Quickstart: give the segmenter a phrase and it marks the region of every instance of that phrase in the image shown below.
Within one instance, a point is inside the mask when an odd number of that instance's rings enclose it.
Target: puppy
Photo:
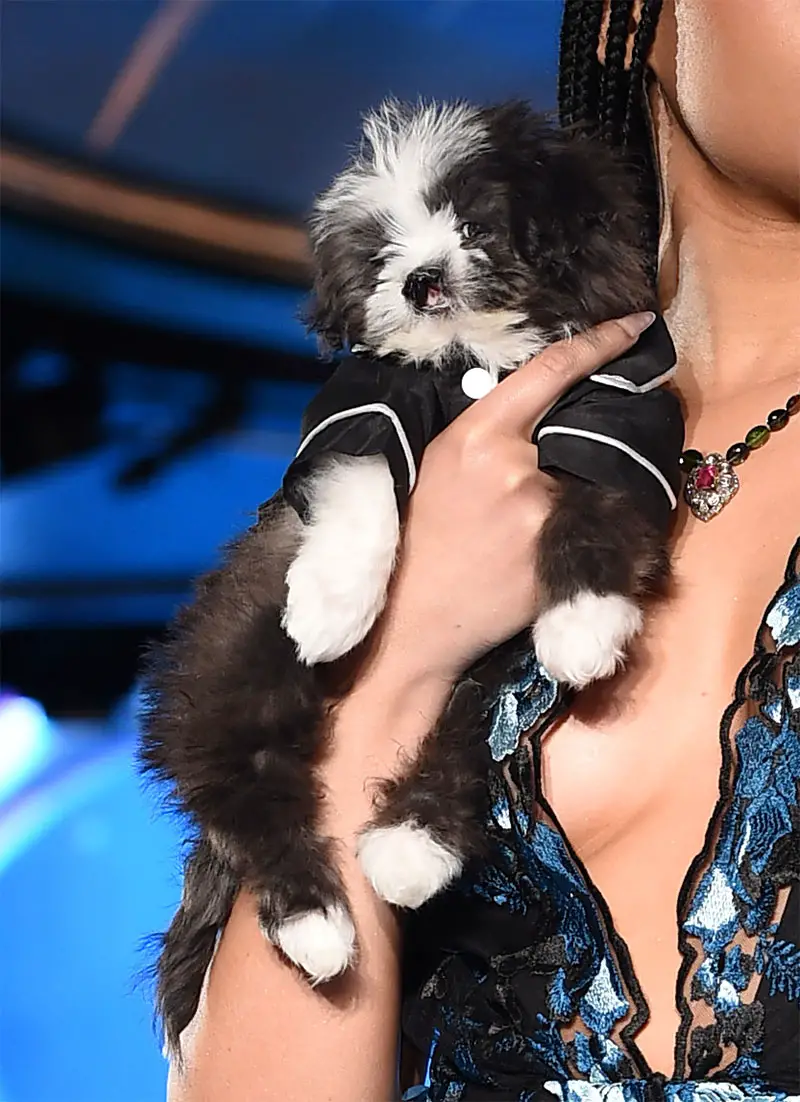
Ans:
[[[141,756],[145,768],[170,784],[174,801],[197,828],[186,867],[183,899],[164,941],[159,964],[158,1002],[171,1050],[194,1014],[217,937],[242,884],[256,895],[262,932],[316,984],[343,972],[357,952],[354,927],[330,842],[316,830],[320,788],[314,771],[324,748],[329,664],[351,653],[367,635],[384,605],[408,499],[426,443],[473,400],[549,344],[609,318],[653,307],[639,210],[630,176],[602,146],[558,131],[519,103],[484,109],[462,104],[407,107],[389,101],[365,120],[362,147],[316,204],[309,227],[316,270],[311,325],[329,351],[347,354],[306,414],[300,448],[281,490],[261,509],[256,524],[228,550],[224,565],[203,579],[150,666]],[[573,389],[536,427],[540,467],[559,476],[559,494],[541,534],[536,569],[540,606],[532,634],[537,655],[554,678],[576,689],[614,672],[642,623],[640,599],[660,588],[668,572],[665,538],[675,501],[683,428],[677,401],[660,386],[670,375],[675,355],[663,324],[655,324],[631,353]],[[447,709],[407,773],[384,784],[359,843],[359,860],[379,896],[398,906],[416,908],[458,876],[466,860],[480,853],[484,782],[490,763],[484,739],[492,700],[514,660],[531,648],[528,632],[478,662],[454,688]]]

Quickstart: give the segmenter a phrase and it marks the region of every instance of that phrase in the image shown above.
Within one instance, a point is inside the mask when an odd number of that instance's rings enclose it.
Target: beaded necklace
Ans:
[[[800,393],[791,396],[783,407],[770,412],[765,422],[750,429],[743,442],[738,442],[729,447],[724,457],[715,451],[705,456],[698,450],[690,449],[683,452],[680,459],[680,466],[687,478],[683,495],[694,516],[706,522],[719,513],[739,489],[739,480],[734,468],[744,462],[752,452],[764,446],[773,434],[786,426],[789,420],[800,411]]]

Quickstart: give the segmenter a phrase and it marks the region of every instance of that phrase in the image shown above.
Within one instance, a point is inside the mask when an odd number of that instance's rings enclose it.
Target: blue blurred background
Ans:
[[[553,108],[560,0],[5,0],[2,4],[2,252],[2,496],[0,500],[0,605],[3,661],[0,709],[0,1102],[154,1102],[163,1098],[166,1070],[152,1026],[148,990],[135,982],[149,958],[141,942],[166,925],[179,894],[179,832],[135,775],[136,675],[142,651],[189,592],[191,577],[215,563],[219,545],[239,531],[275,488],[296,444],[300,413],[327,372],[297,319],[308,277],[302,220],[314,193],[342,166],[363,111],[386,96],[466,98],[483,103],[522,96],[546,111]]]

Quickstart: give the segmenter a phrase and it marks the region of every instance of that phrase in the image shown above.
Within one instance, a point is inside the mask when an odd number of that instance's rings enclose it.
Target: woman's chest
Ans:
[[[685,516],[672,554],[674,579],[670,595],[649,609],[643,635],[634,645],[627,669],[611,682],[598,683],[581,693],[567,718],[548,734],[542,748],[542,786],[576,853],[587,863],[632,832],[646,837],[651,832],[662,846],[671,839],[677,848],[693,845],[689,858],[699,849],[716,800],[721,750],[719,736],[721,718],[733,698],[737,677],[750,658],[764,612],[782,580],[789,552],[800,531],[800,442],[784,438],[773,450],[724,511],[706,524]],[[665,836],[665,820],[673,824]]]
[[[752,655],[756,633],[766,608],[782,579],[788,553],[800,529],[800,508],[778,480],[776,493],[749,494],[706,526],[688,523],[675,551],[675,586],[671,597],[653,610],[629,670],[615,682],[586,692],[567,719],[548,735],[542,749],[542,786],[568,838],[602,896],[630,953],[633,967],[652,1014],[638,1041],[651,1066],[669,1073],[678,1021],[675,1005],[675,981],[681,961],[678,949],[676,904],[688,870],[703,845],[719,792],[721,718],[734,697],[737,675]]]

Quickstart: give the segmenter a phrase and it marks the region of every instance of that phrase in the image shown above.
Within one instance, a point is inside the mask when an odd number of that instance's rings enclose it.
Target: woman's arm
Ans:
[[[359,960],[344,978],[312,990],[260,934],[252,900],[244,893],[237,902],[211,967],[204,1004],[183,1039],[184,1073],[173,1072],[169,1102],[394,1102],[396,1090],[400,947],[397,924],[390,908],[376,897],[354,861],[355,835],[369,817],[371,781],[391,775],[401,755],[411,755],[439,717],[456,677],[478,657],[533,622],[535,608],[534,563],[537,533],[550,508],[550,482],[538,472],[536,450],[530,443],[533,426],[557,397],[577,380],[628,350],[645,325],[642,317],[603,324],[590,333],[553,346],[460,416],[426,451],[405,528],[401,555],[381,629],[351,691],[337,708],[333,721],[332,750],[322,769],[327,793],[322,827],[339,842],[339,857],[359,940]]]
[[[333,728],[335,749],[325,771],[328,790],[324,829],[340,840],[339,859],[357,929],[359,952],[357,967],[335,982],[313,989],[298,972],[288,967],[259,931],[254,901],[247,895],[240,896],[218,948],[202,1008],[183,1041],[186,1071],[182,1080],[174,1070],[169,1102],[272,1102],[389,1102],[397,1097],[396,1080],[399,995],[399,941],[397,923],[391,908],[377,897],[361,873],[354,857],[354,835],[370,815],[369,777],[386,776],[400,749],[417,743],[435,723],[450,686],[442,677],[411,674],[408,667],[387,657],[374,665],[338,709]],[[375,731],[394,732],[395,740],[375,740]]]

